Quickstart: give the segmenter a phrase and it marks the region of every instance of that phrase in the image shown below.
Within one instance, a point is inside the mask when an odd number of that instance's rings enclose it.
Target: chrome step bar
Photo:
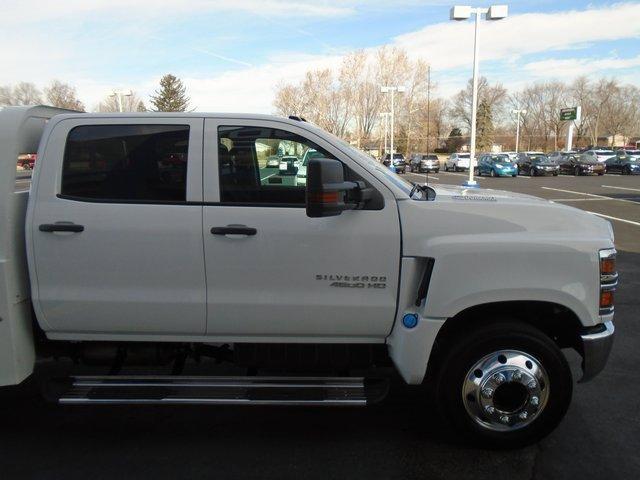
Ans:
[[[384,379],[370,379],[362,377],[209,377],[202,376],[192,377],[170,376],[75,376],[62,380],[54,381],[56,390],[61,393],[54,395],[59,403],[69,405],[106,404],[180,405],[195,404],[228,405],[352,406],[363,406],[381,401],[388,393],[388,381]]]

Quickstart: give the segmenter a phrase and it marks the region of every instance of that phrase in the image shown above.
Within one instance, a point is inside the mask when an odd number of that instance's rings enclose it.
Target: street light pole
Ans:
[[[519,141],[520,127],[520,123],[521,115],[523,115],[527,113],[527,109],[515,109],[511,112],[517,115],[516,139],[515,148],[515,152],[518,153],[519,149]]]
[[[469,179],[462,185],[473,188],[478,188],[478,184],[474,179],[474,167],[476,148],[476,128],[478,85],[479,61],[479,23],[482,15],[485,14],[487,20],[497,20],[505,18],[508,12],[508,7],[505,5],[495,5],[488,8],[473,8],[469,6],[455,6],[451,8],[450,18],[457,21],[470,19],[471,15],[475,15],[474,36],[474,55],[473,64],[472,97],[471,133],[470,146]]]
[[[116,104],[118,109],[118,111],[122,113],[124,111],[123,98],[123,97],[127,96],[129,97],[133,95],[132,91],[124,92],[120,90],[114,90],[112,94],[109,96],[114,96],[116,100]]]
[[[383,112],[379,114],[382,117],[384,126],[384,154],[388,153],[388,145],[387,141],[388,129],[388,118],[390,114],[389,112]],[[384,160],[384,156],[383,154],[383,158]]]
[[[396,92],[401,93],[405,91],[405,86],[381,86],[381,93],[390,93],[391,97],[391,109],[390,116],[391,120],[390,131],[390,156],[391,164],[393,164],[394,142],[394,134],[395,136],[394,127],[394,119],[395,113],[394,98]]]

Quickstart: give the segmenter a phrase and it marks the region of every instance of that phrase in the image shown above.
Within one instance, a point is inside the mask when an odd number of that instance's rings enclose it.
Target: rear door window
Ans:
[[[69,133],[66,142],[63,165],[61,196],[98,201],[164,202],[186,201],[187,168],[189,133],[189,125],[164,125],[90,125],[74,127]]]

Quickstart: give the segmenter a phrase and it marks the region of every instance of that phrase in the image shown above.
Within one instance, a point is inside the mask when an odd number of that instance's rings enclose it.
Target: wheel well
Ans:
[[[559,348],[573,348],[580,351],[580,342],[579,331],[583,326],[575,313],[566,307],[552,302],[532,301],[508,301],[483,304],[467,308],[445,322],[437,336],[429,360],[427,378],[438,368],[438,360],[447,349],[447,345],[457,337],[472,328],[488,324],[507,317],[511,320],[522,321],[541,331],[555,342]]]

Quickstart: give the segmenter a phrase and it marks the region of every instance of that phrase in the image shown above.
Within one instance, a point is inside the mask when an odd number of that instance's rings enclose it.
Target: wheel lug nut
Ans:
[[[498,373],[493,376],[493,380],[498,384],[499,384],[503,383],[506,379],[506,378],[502,373]]]
[[[512,375],[512,380],[516,381],[520,381],[522,377],[522,375],[520,371],[515,371]]]
[[[494,391],[492,388],[487,387],[483,389],[482,390],[482,396],[488,399],[492,398]]]
[[[496,409],[493,406],[489,405],[486,406],[485,407],[485,412],[490,415],[494,414],[495,410]]]
[[[534,380],[530,381],[527,386],[529,387],[527,388],[533,389],[537,388],[537,382]]]
[[[526,420],[528,416],[527,412],[525,411],[522,412],[518,415],[521,420]]]
[[[530,404],[533,406],[538,406],[539,404],[539,398],[536,396],[532,396],[530,400]]]
[[[509,416],[505,415],[504,415],[500,417],[500,421],[505,424],[508,424],[510,419]]]

